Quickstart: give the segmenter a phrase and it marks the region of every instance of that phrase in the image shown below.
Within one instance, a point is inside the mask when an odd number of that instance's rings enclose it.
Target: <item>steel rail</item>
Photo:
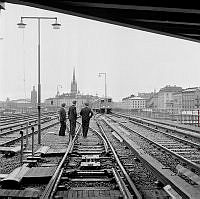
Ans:
[[[20,130],[26,129],[26,125],[25,127],[23,123],[23,125],[19,124],[14,127],[11,127],[11,130],[10,130],[3,132],[1,130],[0,137],[3,136],[10,134],[11,134]],[[49,121],[45,121],[43,118],[42,121],[43,124],[50,121],[54,120],[55,119],[50,119]],[[31,126],[36,126],[37,125],[36,121],[37,122],[36,120],[34,125],[33,123]],[[12,129],[13,128],[15,129]]]
[[[7,129],[13,128],[21,125],[25,125],[28,121],[29,123],[33,122],[37,122],[38,119],[35,117],[34,118],[24,119],[26,120],[22,120],[18,121],[20,120],[14,122],[11,124],[2,125],[0,128],[1,131],[3,131]],[[42,120],[49,119],[48,116],[44,116],[41,118]]]
[[[128,127],[123,124],[122,123],[110,118],[112,120],[116,122],[121,126],[127,130],[135,133],[140,136],[149,141],[158,147],[162,148],[163,150],[168,152],[174,156],[175,156],[188,164],[192,167],[198,170],[200,170],[200,165],[193,162],[189,160],[178,154],[177,153],[170,150],[160,144],[159,144],[152,140],[144,136],[132,129]],[[156,131],[160,133],[164,133],[162,132],[157,131],[159,130],[154,129],[152,130],[155,131]]]
[[[166,132],[164,132],[160,130],[153,128],[149,126],[148,125],[147,121],[146,124],[140,123],[139,123],[136,121],[130,121],[131,123],[139,125],[152,131],[159,133],[165,134],[165,135],[173,138],[179,141],[181,141],[192,146],[192,147],[194,146],[199,148],[197,149],[200,149],[200,145],[197,143],[193,142],[189,140],[187,140],[183,138],[179,137],[175,135],[170,134]],[[125,117],[126,119],[126,116],[119,116],[121,117]],[[156,124],[155,127],[157,127]],[[166,129],[165,127],[164,129]]]
[[[196,138],[200,139],[199,131],[197,130],[193,130],[186,128],[170,124],[165,124],[161,122],[152,121],[147,119],[139,118],[134,118],[130,116],[124,114],[118,113],[113,113],[113,115],[124,117],[130,120],[130,121],[134,121],[133,120],[137,122],[138,121],[140,123],[145,123],[156,127],[160,127],[160,128],[168,130],[182,134],[189,135],[195,138]],[[168,126],[170,127],[167,127]],[[188,132],[185,132],[186,131]]]
[[[8,141],[2,144],[0,144],[0,146],[5,146],[9,144],[13,144],[12,143],[20,140],[21,139],[21,135],[20,137],[15,138]],[[58,124],[60,122],[56,121],[55,123],[49,125],[42,128],[41,129],[42,131],[51,127]],[[28,136],[31,136],[32,134],[32,132],[28,133]],[[23,138],[26,138],[26,135],[23,135]],[[36,134],[37,133],[37,129],[34,133]],[[33,126],[32,124],[29,128],[33,127]],[[55,120],[54,118],[53,120]]]
[[[103,141],[104,146],[106,154],[107,152],[108,154],[108,147],[109,149],[107,142],[101,133],[100,133],[96,130],[90,127],[89,128],[89,129],[99,135]],[[81,125],[81,123],[77,121],[77,123]]]
[[[140,193],[137,189],[130,177],[123,166],[119,159],[119,158],[107,136],[105,133],[105,132],[101,124],[97,121],[96,121],[98,126],[99,126],[100,129],[105,138],[113,153],[117,163],[122,171],[128,182],[135,195],[137,199],[142,199],[142,197]]]
[[[50,180],[40,199],[51,199],[53,196],[56,190],[56,186],[58,185],[58,181],[57,181],[60,175],[61,170],[62,172],[62,167],[67,157],[74,145],[74,142],[76,138],[80,131],[81,127],[81,125],[80,125],[77,130],[75,135],[73,139],[69,144],[63,157],[56,170],[54,174]]]
[[[9,122],[4,121],[3,123],[1,120],[0,125],[0,130],[2,131],[9,128],[13,128],[13,127],[17,126],[17,124],[23,125],[24,124],[28,121],[31,122],[33,122],[37,121],[37,116],[30,115],[30,116],[25,117],[27,118],[22,118],[8,119]],[[51,115],[42,114],[42,119],[49,117],[53,116]],[[56,114],[52,115],[55,116],[55,115]]]
[[[0,127],[3,128],[6,126],[10,125],[11,127],[13,123],[14,125],[16,122],[20,123],[21,121],[21,123],[29,120],[27,116],[27,118],[18,118],[12,119],[12,118],[4,120],[1,119],[0,123]],[[29,117],[30,118],[32,119],[35,118],[37,117]]]
[[[106,153],[107,155],[108,151],[108,146],[109,148],[107,141],[106,140],[101,133],[100,133],[94,129],[90,127],[89,128],[90,130],[96,133],[102,138],[104,146]]]
[[[133,198],[129,191],[124,182],[121,178],[119,172],[114,168],[112,168],[113,173],[117,182],[122,193],[124,197],[122,198],[126,199],[130,199]]]
[[[141,161],[142,162],[145,164],[145,167],[149,168],[157,177],[159,179],[165,184],[169,184],[174,188],[177,193],[181,194],[185,199],[192,198],[194,197],[189,197],[187,196],[191,196],[191,192],[187,189],[185,193],[183,190],[183,187],[187,185],[185,183],[180,189],[179,185],[174,184],[174,182],[176,182],[180,183],[180,181],[181,180],[173,178],[177,175],[174,175],[174,173],[169,171],[169,169],[167,168],[162,167],[162,163],[161,165],[160,163],[159,170],[155,167],[157,167],[157,163],[154,163],[154,158],[151,158],[151,156],[147,154],[142,150],[140,148],[136,143],[134,146],[134,148],[131,143],[134,143],[134,141],[131,141],[127,136],[123,136],[118,133],[118,134],[124,141],[136,154]],[[103,122],[109,127],[115,131],[117,131],[116,128],[105,119],[103,117]],[[196,193],[196,189],[195,191],[192,186],[190,187],[194,190],[191,190]],[[168,179],[167,177],[168,176],[172,179]],[[165,169],[167,170],[163,172],[163,169]],[[196,198],[195,196],[194,198]]]
[[[194,146],[198,148],[200,148],[200,145],[196,143],[189,140],[187,140],[183,138],[179,137],[175,135],[170,134],[166,132],[164,132],[160,130],[156,129],[144,124],[139,123],[139,125],[150,130],[155,132],[164,134],[179,141],[181,141],[192,146]],[[138,125],[138,123],[134,121],[135,122],[131,121],[130,122]]]

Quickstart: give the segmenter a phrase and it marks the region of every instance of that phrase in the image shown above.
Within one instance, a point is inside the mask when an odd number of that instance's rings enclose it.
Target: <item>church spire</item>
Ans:
[[[75,67],[73,70],[73,82],[75,82]]]
[[[71,83],[71,93],[73,94],[77,94],[77,83],[75,77],[75,67],[73,70],[73,79]]]

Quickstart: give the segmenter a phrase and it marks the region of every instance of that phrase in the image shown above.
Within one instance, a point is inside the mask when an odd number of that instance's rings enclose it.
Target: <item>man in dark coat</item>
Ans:
[[[61,106],[61,107],[59,111],[59,119],[61,126],[60,124],[59,136],[65,136],[66,124],[66,112],[64,106],[65,108],[65,104],[64,102]]]
[[[70,140],[74,138],[75,134],[76,124],[77,117],[76,106],[76,101],[73,101],[71,106],[69,107],[68,116],[70,123],[70,131],[69,138]]]
[[[80,115],[82,116],[82,125],[83,137],[86,138],[87,136],[89,125],[90,119],[93,115],[93,113],[89,107],[88,108],[89,104],[87,103],[85,103],[85,107],[81,109]]]

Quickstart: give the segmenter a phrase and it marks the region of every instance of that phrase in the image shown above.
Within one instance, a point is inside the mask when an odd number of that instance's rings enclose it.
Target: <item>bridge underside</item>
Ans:
[[[94,0],[82,1],[70,0],[72,1],[64,0],[19,0],[9,0],[5,2],[25,5],[58,12],[105,22],[118,25],[146,31],[170,36],[198,42],[200,41],[200,6],[198,5],[198,1],[186,1],[187,3],[183,1],[172,1],[150,0],[146,1],[142,0]]]

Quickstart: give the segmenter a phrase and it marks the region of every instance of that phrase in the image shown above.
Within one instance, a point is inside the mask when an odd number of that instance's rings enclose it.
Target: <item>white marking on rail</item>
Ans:
[[[170,195],[172,199],[182,199],[182,198],[170,185],[166,185],[164,188],[165,191]]]

